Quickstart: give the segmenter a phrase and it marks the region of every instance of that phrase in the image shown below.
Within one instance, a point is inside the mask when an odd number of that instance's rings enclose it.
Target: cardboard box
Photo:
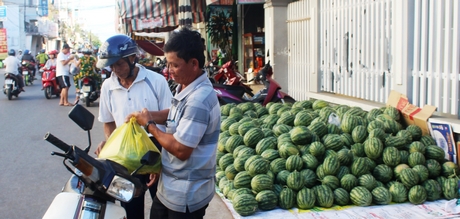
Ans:
[[[422,129],[423,135],[429,135],[430,133],[427,120],[433,114],[437,107],[429,105],[426,105],[422,108],[421,108],[409,103],[408,97],[396,91],[392,90],[388,98],[386,106],[392,106],[396,108],[400,111],[402,115],[406,125],[417,125]]]

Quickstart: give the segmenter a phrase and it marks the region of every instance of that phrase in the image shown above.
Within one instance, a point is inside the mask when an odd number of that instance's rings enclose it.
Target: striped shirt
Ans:
[[[189,159],[182,161],[165,150],[162,151],[162,163],[163,167],[158,186],[157,197],[163,204],[171,210],[179,212],[186,212],[187,206],[191,213],[203,207],[210,202],[213,197],[215,188],[216,154],[217,144],[220,128],[220,106],[215,92],[206,74],[202,74],[181,92],[177,94],[172,100],[172,105],[168,117],[167,132],[172,134],[177,141],[186,146],[193,148],[193,151]]]

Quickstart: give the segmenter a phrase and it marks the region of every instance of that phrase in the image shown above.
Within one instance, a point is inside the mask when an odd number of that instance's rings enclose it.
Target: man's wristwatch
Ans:
[[[156,123],[152,120],[151,120],[147,122],[144,126],[145,131],[148,133],[149,133],[148,129],[149,125],[154,124],[152,125],[156,125]]]

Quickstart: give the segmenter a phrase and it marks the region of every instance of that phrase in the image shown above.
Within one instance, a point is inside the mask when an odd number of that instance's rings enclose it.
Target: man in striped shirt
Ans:
[[[169,72],[179,85],[172,100],[172,105],[170,109],[156,112],[148,112],[146,108],[140,112],[131,113],[128,118],[135,116],[139,124],[143,125],[163,146],[162,157],[163,168],[159,179],[157,196],[153,199],[150,218],[203,218],[206,208],[214,196],[215,186],[216,156],[217,143],[220,129],[220,106],[216,95],[211,83],[202,69],[205,61],[201,39],[201,35],[197,32],[185,28],[174,33],[164,47]],[[166,132],[160,131],[155,124],[166,124]]]

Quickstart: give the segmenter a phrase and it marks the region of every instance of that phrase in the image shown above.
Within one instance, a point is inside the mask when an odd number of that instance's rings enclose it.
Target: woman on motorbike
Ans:
[[[79,99],[80,85],[79,87],[80,82],[80,78],[81,79],[85,77],[92,77],[96,82],[96,86],[98,90],[101,83],[101,77],[100,75],[96,73],[96,66],[97,60],[92,55],[92,51],[88,49],[84,49],[83,52],[84,56],[80,57],[76,65],[80,69],[80,73],[74,76],[74,81],[76,89],[76,98],[75,103],[78,103]]]
[[[53,68],[57,67],[56,66],[56,56],[58,52],[56,51],[58,50],[52,50],[47,54],[49,55],[49,59],[47,60],[45,64],[41,69],[41,70],[45,70],[45,69],[47,70]]]

